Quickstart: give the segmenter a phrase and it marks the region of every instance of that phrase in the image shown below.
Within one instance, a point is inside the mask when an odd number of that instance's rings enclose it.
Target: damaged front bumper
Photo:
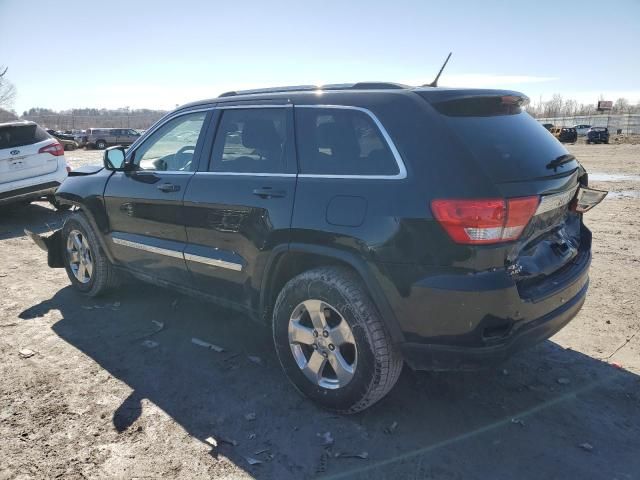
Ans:
[[[64,251],[62,243],[62,229],[57,230],[48,236],[39,235],[26,229],[24,229],[25,234],[31,238],[38,247],[47,252],[47,256],[48,266],[52,268],[64,268]]]

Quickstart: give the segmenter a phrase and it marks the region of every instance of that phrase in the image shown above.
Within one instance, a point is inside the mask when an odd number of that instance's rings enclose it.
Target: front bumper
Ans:
[[[24,228],[24,233],[31,238],[38,247],[47,252],[48,266],[51,268],[64,268],[64,256],[62,244],[62,229],[58,229],[48,236],[39,235]]]

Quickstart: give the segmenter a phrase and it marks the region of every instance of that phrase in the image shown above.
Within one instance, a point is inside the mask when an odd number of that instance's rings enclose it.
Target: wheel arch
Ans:
[[[108,247],[104,237],[105,228],[101,228],[100,225],[105,226],[106,217],[103,219],[97,218],[93,211],[83,202],[75,198],[70,198],[66,196],[60,196],[64,201],[64,203],[69,204],[76,207],[80,213],[84,215],[93,230],[101,248],[111,263],[115,263],[115,260],[111,251]]]
[[[404,341],[404,336],[394,313],[374,273],[365,260],[353,253],[330,247],[315,245],[293,243],[289,245],[283,245],[275,248],[266,264],[261,284],[259,309],[263,321],[270,323],[276,298],[284,285],[292,278],[303,272],[317,267],[331,265],[346,267],[354,271],[363,282],[367,289],[387,328],[393,342],[400,343]]]

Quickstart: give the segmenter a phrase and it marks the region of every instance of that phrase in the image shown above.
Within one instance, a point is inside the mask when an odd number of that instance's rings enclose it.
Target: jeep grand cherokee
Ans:
[[[552,336],[579,312],[587,293],[592,237],[582,220],[583,213],[603,198],[604,193],[588,189],[586,171],[556,138],[522,109],[528,98],[513,91],[405,87],[400,85],[363,83],[316,88],[300,87],[229,93],[183,106],[159,121],[127,150],[115,146],[105,152],[104,167],[74,172],[58,191],[57,198],[78,208],[61,229],[48,238],[32,237],[47,250],[50,267],[65,267],[74,288],[89,296],[98,295],[115,286],[121,272],[177,290],[204,296],[272,325],[275,348],[286,375],[299,390],[326,408],[345,413],[360,411],[382,398],[394,386],[404,363],[416,369],[471,369],[502,360],[517,350]]]

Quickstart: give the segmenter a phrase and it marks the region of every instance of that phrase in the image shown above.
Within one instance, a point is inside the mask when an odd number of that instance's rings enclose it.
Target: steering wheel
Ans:
[[[189,145],[181,147],[174,155],[173,158],[173,163],[177,166],[182,164],[182,159],[179,157],[185,155],[185,151],[186,152],[190,150],[195,152],[195,146]],[[190,159],[182,166],[177,169],[180,171],[188,171],[190,166],[192,163],[193,152]]]

